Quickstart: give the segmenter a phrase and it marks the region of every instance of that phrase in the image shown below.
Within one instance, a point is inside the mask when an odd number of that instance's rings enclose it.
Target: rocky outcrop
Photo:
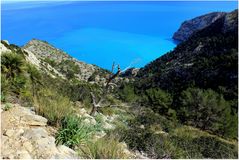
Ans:
[[[25,45],[22,48],[26,50],[30,51],[35,54],[38,58],[51,58],[51,59],[59,62],[65,59],[66,60],[70,58],[70,56],[64,52],[56,48],[45,41],[37,40],[38,39],[33,39],[30,41]]]
[[[173,38],[173,39],[181,41],[185,41],[186,40],[195,33],[209,26],[221,18],[224,22],[223,26],[220,30],[224,33],[228,32],[233,31],[236,29],[237,29],[238,23],[237,16],[238,18],[238,10],[234,10],[234,11],[228,13],[224,12],[215,12],[200,16],[184,22],[182,24],[178,30],[178,31],[174,33]]]
[[[69,148],[63,145],[57,146],[55,143],[55,138],[51,134],[53,133],[54,129],[48,126],[47,125],[47,119],[43,117],[37,115],[32,111],[28,108],[22,107],[17,104],[7,104],[8,106],[11,105],[11,107],[4,107],[7,105],[3,104],[0,107],[6,110],[1,112],[2,131],[1,140],[2,140],[1,147],[1,158],[3,159],[7,158],[14,159],[74,159],[78,158],[76,152]],[[5,109],[8,108],[8,110]]]
[[[6,41],[2,40],[0,44],[0,54],[8,52],[11,52],[11,50],[7,48],[4,44],[8,45],[9,44],[8,41]]]
[[[200,30],[208,26],[213,23],[220,18],[224,17],[227,14],[224,12],[215,12],[211,13],[194,18],[190,20],[184,21],[180,27],[177,32],[174,33],[173,38],[173,39],[181,41],[185,41],[186,40],[193,34],[199,30]]]

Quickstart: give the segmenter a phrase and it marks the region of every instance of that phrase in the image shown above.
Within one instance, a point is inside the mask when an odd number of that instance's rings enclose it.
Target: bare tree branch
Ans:
[[[94,92],[89,93],[91,94],[93,106],[91,111],[90,114],[91,115],[93,115],[94,116],[98,109],[99,108],[103,107],[101,105],[101,104],[104,100],[106,96],[108,93],[108,89],[111,84],[115,84],[110,82],[117,77],[121,72],[120,65],[118,65],[118,69],[116,73],[109,77],[109,79],[108,79],[106,84],[103,90],[103,93],[98,102],[96,102],[96,98],[94,94],[92,93]],[[113,73],[115,65],[115,64],[113,61],[112,68],[112,73]]]

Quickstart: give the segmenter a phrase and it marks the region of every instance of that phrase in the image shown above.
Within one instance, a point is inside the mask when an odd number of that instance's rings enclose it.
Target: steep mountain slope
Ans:
[[[238,79],[238,50],[237,46],[238,42],[237,37],[238,15],[237,10],[226,15],[227,18],[223,17],[219,18],[213,23],[195,33],[184,42],[180,44],[172,51],[155,60],[139,70],[134,82],[127,84],[123,84],[119,89],[119,94],[122,99],[140,104],[151,108],[156,112],[164,115],[171,119],[175,119],[187,124],[224,136],[237,137],[237,125]],[[217,113],[215,116],[211,113]]]
[[[146,81],[146,83],[142,83],[143,87],[147,88],[156,86],[169,91],[173,93],[173,91],[180,91],[193,84],[196,86],[203,88],[211,88],[215,89],[220,86],[223,86],[236,92],[237,88],[237,42],[237,10],[227,15],[233,15],[230,23],[236,24],[234,27],[230,25],[230,29],[225,26],[225,18],[223,17],[215,21],[214,23],[192,35],[188,40],[178,45],[175,50],[166,54],[147,65],[139,71],[138,76],[142,81]],[[231,95],[234,99],[236,95]]]
[[[79,61],[72,57],[68,54],[56,48],[48,43],[44,41],[34,39],[30,41],[25,45],[21,48],[27,52],[34,53],[35,56],[43,63],[47,63],[52,67],[62,74],[64,76],[61,76],[70,79],[75,78],[79,80],[88,81],[88,80],[92,75],[97,76],[97,78],[93,80],[98,82],[102,84],[105,82],[105,78],[108,72],[105,70],[96,66]]]

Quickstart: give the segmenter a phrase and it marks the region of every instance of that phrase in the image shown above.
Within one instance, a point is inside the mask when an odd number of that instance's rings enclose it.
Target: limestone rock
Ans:
[[[7,130],[6,130],[4,134],[5,136],[12,137],[14,134],[15,130],[11,129]]]
[[[61,154],[68,155],[68,157],[77,157],[77,153],[73,150],[68,147],[64,146],[65,145],[61,145],[57,147],[58,150]]]
[[[4,53],[11,52],[11,50],[7,48],[4,44],[3,45],[1,41],[0,46],[0,54]]]
[[[32,152],[33,150],[33,146],[30,141],[27,141],[23,143],[23,147],[29,152]]]
[[[25,124],[37,126],[43,126],[47,125],[47,119],[41,116],[35,115],[27,115],[23,117],[22,120],[23,120]]]
[[[2,126],[3,131],[5,131],[1,136],[2,143],[1,150],[1,158],[20,159],[48,159],[52,158],[55,159],[59,158],[64,159],[78,159],[77,154],[71,149],[65,146],[56,147],[55,138],[50,135],[50,130],[46,124],[47,120],[43,117],[37,115],[28,108],[22,107],[17,104],[11,104],[16,107],[13,107],[7,111],[3,112],[2,115],[4,121]]]
[[[18,152],[16,154],[18,155],[14,158],[19,159],[32,159],[32,158],[28,152],[24,150],[20,151],[16,151]]]
[[[24,132],[23,137],[28,138],[26,139],[31,139],[36,140],[42,138],[44,138],[48,136],[48,134],[46,130],[40,127],[38,128],[33,128],[29,129]]]

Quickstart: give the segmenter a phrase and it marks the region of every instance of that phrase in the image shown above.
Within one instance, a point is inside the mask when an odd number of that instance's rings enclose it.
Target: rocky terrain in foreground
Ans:
[[[2,133],[1,138],[2,142],[1,153],[1,158],[4,159],[81,159],[77,152],[68,147],[64,145],[57,145],[54,137],[57,132],[57,128],[47,125],[47,119],[43,117],[36,114],[33,108],[29,108],[23,107],[18,104],[7,103],[5,104],[1,104],[1,116],[2,126],[1,131]],[[90,116],[84,108],[82,108],[77,111],[77,115],[85,118],[84,123],[89,126],[97,123],[94,117]],[[102,118],[102,126],[104,129],[111,130],[115,128],[112,123],[117,117],[117,115],[113,116],[105,116],[101,114]],[[139,153],[134,153],[128,150],[126,143],[121,143],[121,146],[126,154],[133,158],[145,158]],[[93,138],[95,142],[107,134],[103,131],[95,132]]]
[[[55,142],[55,138],[53,136],[56,131],[55,129],[47,125],[47,119],[41,116],[35,114],[35,112],[28,108],[20,106],[19,104],[6,104],[1,104],[1,120],[2,125],[1,132],[2,132],[1,139],[2,144],[1,153],[1,158],[4,159],[65,159],[74,159],[79,158],[76,153],[76,152],[66,146],[62,145],[56,146]]]

